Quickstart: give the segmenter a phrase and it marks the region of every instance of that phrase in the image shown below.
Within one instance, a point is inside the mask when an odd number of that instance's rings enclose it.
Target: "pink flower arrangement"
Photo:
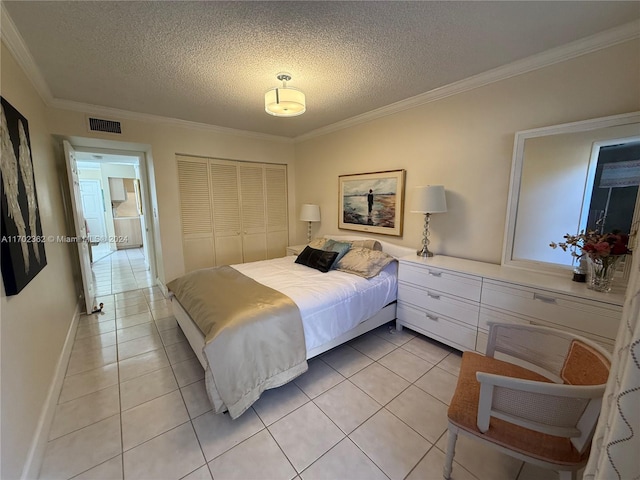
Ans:
[[[593,231],[585,232],[583,231],[576,235],[566,234],[564,237],[565,241],[560,243],[550,242],[550,247],[555,248],[559,247],[564,251],[570,249],[573,256],[579,258],[586,254],[593,260],[602,259],[612,256],[618,256],[632,253],[628,247],[629,235],[616,232],[603,234]],[[578,255],[576,248],[582,250]]]

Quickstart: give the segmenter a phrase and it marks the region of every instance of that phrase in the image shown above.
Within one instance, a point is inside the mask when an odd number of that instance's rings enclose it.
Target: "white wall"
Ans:
[[[313,234],[337,233],[338,209],[338,175],[406,168],[407,200],[410,200],[412,186],[442,183],[446,189],[448,212],[431,216],[431,249],[437,253],[496,263],[501,259],[514,136],[517,131],[640,110],[640,41],[635,40],[478,88],[388,116],[296,144],[296,188],[298,204],[313,203],[321,205],[322,221]],[[421,242],[424,216],[410,213],[406,208],[403,237],[386,237],[390,241],[417,248]],[[296,243],[304,243],[306,236],[306,223],[297,222]]]
[[[45,248],[47,265],[18,295],[7,297],[2,286],[0,302],[1,337],[1,463],[0,478],[15,479],[20,477],[50,388],[54,379],[54,374],[77,304],[77,292],[72,269],[72,256],[77,254],[70,244],[46,243]],[[1,95],[28,119],[36,188],[43,232],[45,236],[69,235],[62,189],[67,189],[65,165],[56,158],[46,122],[45,106],[3,43],[1,61]]]

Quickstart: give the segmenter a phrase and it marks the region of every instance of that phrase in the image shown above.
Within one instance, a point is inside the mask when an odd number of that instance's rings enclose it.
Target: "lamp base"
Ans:
[[[423,248],[423,249],[417,251],[417,255],[423,257],[433,257],[434,255],[435,254],[424,247]]]

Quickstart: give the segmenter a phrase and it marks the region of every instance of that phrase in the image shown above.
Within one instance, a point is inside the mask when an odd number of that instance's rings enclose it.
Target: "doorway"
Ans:
[[[75,155],[77,162],[83,209],[91,246],[91,271],[97,297],[154,286],[156,282],[155,264],[152,260],[152,230],[147,219],[148,205],[142,192],[149,191],[145,181],[144,154],[131,154],[108,152],[84,151],[76,146]]]

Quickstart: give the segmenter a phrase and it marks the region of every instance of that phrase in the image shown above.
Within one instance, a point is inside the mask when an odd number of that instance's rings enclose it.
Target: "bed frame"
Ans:
[[[371,317],[361,322],[352,329],[326,343],[307,351],[307,359],[310,359],[395,319],[396,315],[396,302],[392,302],[384,307]],[[201,364],[206,370],[208,363],[204,353],[205,337],[176,298],[176,296],[171,297],[174,315],[184,334]],[[408,255],[415,254],[415,250],[410,248],[396,245],[377,239],[381,244],[383,251],[397,258]],[[359,240],[370,239],[370,237],[330,235],[324,237],[339,240]]]

